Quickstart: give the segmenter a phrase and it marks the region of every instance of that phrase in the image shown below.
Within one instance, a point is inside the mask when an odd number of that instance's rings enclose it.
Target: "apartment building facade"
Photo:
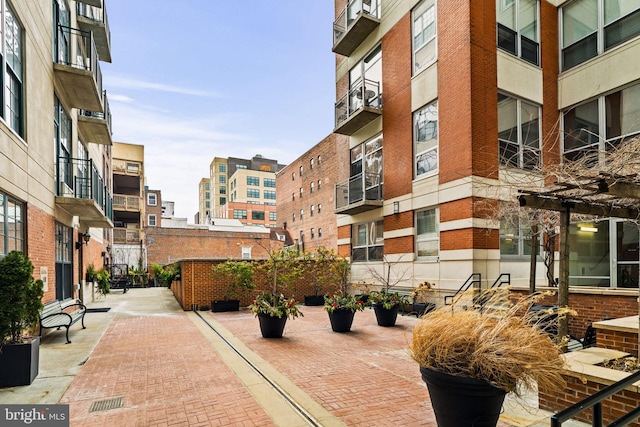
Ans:
[[[104,0],[82,2],[61,0],[28,2],[4,0],[0,2],[2,82],[5,89],[0,114],[0,257],[12,250],[22,251],[29,256],[35,267],[34,276],[45,281],[44,302],[69,298],[92,298],[83,285],[86,268],[91,262],[99,269],[103,263],[103,254],[113,226],[111,187],[111,119],[107,97],[102,87],[100,61],[111,62],[110,35]]]
[[[335,198],[334,186],[337,182],[339,174],[338,167],[346,168],[343,162],[337,161],[349,155],[348,138],[343,135],[332,133],[299,157],[279,171],[276,176],[277,197],[276,197],[278,225],[288,230],[295,243],[303,250],[312,252],[321,246],[332,249],[337,250],[337,218],[334,212]]]
[[[440,289],[456,290],[472,273],[481,273],[484,287],[504,273],[510,273],[512,284],[527,286],[530,272],[531,230],[523,224],[497,223],[480,202],[497,203],[502,197],[489,190],[502,187],[512,176],[535,181],[542,166],[575,159],[588,151],[607,150],[638,132],[640,70],[632,64],[640,51],[640,4],[620,0],[483,0],[464,2],[445,0],[387,0],[353,1],[335,0],[334,47],[336,58],[335,132],[348,136],[350,153],[340,160],[349,168],[335,189],[339,251],[353,260],[353,280],[366,279],[368,270],[389,263],[406,277],[398,286],[414,286],[425,280],[436,282]],[[571,225],[570,285],[584,290],[595,287],[615,292],[627,287],[638,288],[638,227],[614,218],[597,222],[590,235]],[[535,283],[546,285],[545,268],[540,258]]]

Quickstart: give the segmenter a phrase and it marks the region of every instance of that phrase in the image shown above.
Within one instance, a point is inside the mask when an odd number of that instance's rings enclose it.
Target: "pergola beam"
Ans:
[[[585,201],[564,200],[556,198],[542,197],[532,194],[528,195],[521,195],[517,197],[521,206],[525,206],[531,208],[550,210],[559,212],[564,211],[568,206],[572,213],[582,214],[603,217],[612,217],[630,219],[636,219],[640,218],[640,208],[602,206],[604,205],[592,204]]]

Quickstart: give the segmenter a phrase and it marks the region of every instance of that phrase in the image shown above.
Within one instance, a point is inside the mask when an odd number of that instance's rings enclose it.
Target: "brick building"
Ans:
[[[337,160],[348,155],[348,141],[345,136],[337,134],[331,134],[277,173],[276,177],[277,197],[277,211],[278,225],[287,228],[293,239],[306,251],[312,251],[321,246],[337,250],[337,240],[336,217],[334,212],[335,196],[334,188],[339,174],[338,167],[346,167]]]
[[[496,203],[499,196],[489,196],[488,188],[497,188],[513,176],[534,181],[541,166],[577,158],[592,150],[606,151],[639,132],[640,69],[633,65],[640,50],[639,28],[640,6],[634,3],[598,0],[478,0],[461,2],[450,0],[378,0],[351,2],[335,0],[334,49],[336,55],[336,77],[335,132],[348,136],[350,153],[342,156],[336,203],[339,252],[351,257],[353,279],[366,278],[370,268],[381,268],[385,260],[394,263],[394,269],[407,273],[400,286],[412,287],[425,280],[436,282],[441,290],[453,292],[474,273],[481,273],[484,287],[508,272],[514,286],[528,285],[531,229],[521,222],[496,224],[487,212],[478,208],[481,202]],[[571,226],[570,286],[597,299],[602,292],[636,298],[640,270],[638,226],[621,220],[603,218],[591,227]],[[536,277],[537,286],[546,285],[545,268],[540,257]],[[615,318],[615,306],[601,314]]]
[[[61,0],[50,1],[2,1],[0,5],[2,84],[6,98],[0,109],[0,257],[12,250],[25,252],[34,264],[34,277],[45,281],[44,302],[69,298],[91,298],[90,290],[83,286],[86,268],[91,263],[100,268],[112,226],[111,153],[111,118],[108,100],[102,85],[100,61],[111,62],[110,33],[104,1],[85,2]]]

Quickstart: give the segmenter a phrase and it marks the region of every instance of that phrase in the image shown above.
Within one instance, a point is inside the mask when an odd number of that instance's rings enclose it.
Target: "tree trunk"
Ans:
[[[568,282],[569,280],[569,236],[570,214],[570,210],[567,205],[560,213],[560,259],[558,293],[558,309],[560,310],[568,306],[569,288]],[[558,333],[558,337],[564,337],[568,335],[568,316],[559,316]]]
[[[530,268],[530,275],[529,290],[530,294],[535,293],[536,289],[536,280],[537,256],[539,243],[538,232],[538,225],[534,224],[531,228],[532,237],[531,240],[531,245]]]

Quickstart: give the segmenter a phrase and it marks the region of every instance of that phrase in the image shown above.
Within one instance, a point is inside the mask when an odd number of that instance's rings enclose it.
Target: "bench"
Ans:
[[[64,326],[66,329],[66,339],[67,343],[72,343],[69,339],[69,327],[81,319],[82,327],[85,330],[84,320],[84,316],[86,312],[86,306],[79,300],[68,299],[63,301],[58,300],[46,303],[43,307],[40,314],[40,335],[42,335],[42,330],[55,328],[59,329]]]

